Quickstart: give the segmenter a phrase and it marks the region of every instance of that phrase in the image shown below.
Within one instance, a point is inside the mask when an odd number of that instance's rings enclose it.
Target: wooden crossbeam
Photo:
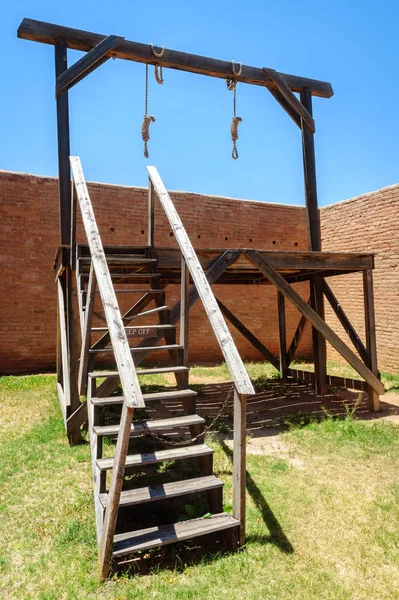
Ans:
[[[294,358],[298,347],[300,342],[302,338],[308,322],[305,316],[302,315],[295,332],[293,337],[289,348],[287,352],[287,363],[289,367]],[[310,304],[310,297],[308,300],[308,304]]]
[[[257,349],[266,359],[269,362],[278,370],[280,369],[279,361],[265,345],[242,323],[217,297],[216,299],[218,304],[223,314],[234,327]]]
[[[119,44],[114,53],[117,58],[149,64],[158,64],[163,67],[186,71],[224,79],[232,76],[232,61],[225,61],[167,49],[163,57],[154,57],[150,45],[124,40]],[[100,34],[70,28],[25,18],[18,29],[18,38],[49,44],[55,44],[57,40],[64,40],[69,48],[88,52],[106,37]],[[310,89],[312,94],[320,97],[329,98],[334,94],[330,83],[283,73],[279,73],[291,90],[298,92],[306,88]],[[237,81],[248,83],[265,87],[272,81],[263,70],[259,68],[243,65],[241,75],[237,77]]]
[[[354,328],[339,302],[333,292],[331,288],[325,280],[323,283],[323,292],[336,315],[363,361],[367,364],[368,360],[368,354],[365,346]]]
[[[275,70],[268,68],[264,68],[263,70],[273,83],[279,94],[273,93],[271,86],[267,86],[269,90],[296,123],[300,128],[302,120],[312,132],[315,133],[315,123],[312,116],[301,103],[281,76]],[[281,102],[281,96],[284,98],[285,102]],[[292,110],[287,110],[287,104],[290,109]]]
[[[384,394],[384,386],[378,378],[338,336],[325,322],[301,297],[285,280],[257,251],[246,251],[245,253],[248,257],[280,292],[284,294],[296,307],[312,324],[321,334],[343,357],[363,378],[374,391],[378,394]]]
[[[110,35],[104,39],[95,46],[85,55],[70,67],[58,76],[56,82],[56,94],[57,96],[75,85],[85,77],[111,58],[111,51],[125,38],[120,36]]]

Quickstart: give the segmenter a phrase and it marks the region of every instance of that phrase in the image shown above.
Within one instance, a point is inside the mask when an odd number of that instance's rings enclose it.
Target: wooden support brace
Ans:
[[[269,362],[273,365],[273,367],[279,370],[280,365],[278,360],[264,344],[241,322],[218,298],[217,302],[223,314],[234,327],[257,349],[266,359]]]
[[[373,275],[372,270],[363,271],[364,304],[365,316],[366,346],[367,346],[367,354],[368,358],[366,363],[375,376],[379,378],[379,373],[377,363],[376,325],[375,320],[373,282]],[[369,409],[376,412],[380,410],[380,405],[379,394],[384,394],[384,388],[381,383],[382,391],[378,390],[373,386],[369,385],[368,396],[369,394]]]
[[[287,112],[293,118],[292,112],[297,118],[295,122],[299,121],[299,128],[302,120],[313,134],[315,131],[315,123],[313,117],[301,103],[280,75],[275,70],[268,68],[263,69],[286,102],[286,104],[282,103],[277,95],[273,94]],[[293,110],[287,111],[287,105]],[[269,91],[271,91],[269,86]]]
[[[296,330],[293,337],[289,348],[287,352],[287,363],[288,367],[294,359],[296,352],[305,330],[308,323],[307,319],[302,315],[299,322]],[[310,297],[307,303],[310,304]]]
[[[288,363],[287,360],[286,337],[286,325],[285,302],[285,298],[283,294],[279,291],[277,292],[278,298],[278,320],[279,342],[279,370],[281,376],[284,380],[287,376]]]
[[[365,380],[371,386],[373,390],[379,394],[384,393],[384,387],[376,375],[356,355],[337,335],[325,322],[317,313],[314,309],[307,304],[301,297],[285,280],[257,251],[250,250],[245,252],[248,257],[260,270],[277,288],[287,298],[293,303],[296,307],[312,324],[321,334]]]
[[[323,285],[323,291],[328,301],[357,351],[365,364],[368,364],[368,355],[367,350],[359,336],[351,323],[328,283],[324,280]]]
[[[63,92],[68,90],[75,85],[85,77],[111,58],[110,52],[125,38],[120,36],[110,35],[100,42],[85,55],[69,68],[57,76],[56,87],[56,97]]]

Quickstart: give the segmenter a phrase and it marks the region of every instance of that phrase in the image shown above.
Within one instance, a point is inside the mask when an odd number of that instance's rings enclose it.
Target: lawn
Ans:
[[[131,598],[198,599],[358,600],[399,599],[399,427],[387,422],[362,423],[351,417],[339,421],[331,418],[286,430],[278,436],[285,449],[284,456],[265,454],[248,455],[247,467],[248,513],[246,546],[236,554],[202,555],[185,551],[185,545],[170,547],[158,564],[154,561],[149,572],[137,575],[125,574],[103,583],[98,580],[94,514],[92,498],[90,454],[88,444],[69,448],[64,433],[53,376],[0,377],[0,597],[7,599],[127,599]],[[229,449],[221,442],[212,442],[215,449],[215,472],[226,482],[225,509],[231,509],[231,466]],[[260,367],[250,366],[251,376],[265,376]]]

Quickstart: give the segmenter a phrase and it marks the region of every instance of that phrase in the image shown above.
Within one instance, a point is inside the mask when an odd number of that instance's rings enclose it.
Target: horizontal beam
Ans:
[[[233,76],[232,61],[225,61],[167,49],[162,58],[154,57],[150,45],[126,40],[119,44],[114,53],[117,58],[149,64],[157,64],[164,67],[225,79]],[[88,52],[104,39],[105,35],[70,28],[31,19],[23,19],[18,31],[18,38],[54,45],[56,41],[63,40],[68,48]],[[308,88],[313,95],[329,99],[333,94],[332,85],[327,82],[286,74],[278,73],[291,90],[295,92]],[[243,65],[240,76],[234,77],[237,81],[266,87],[272,82],[269,76],[260,68]]]
[[[282,293],[291,301],[294,305],[311,323],[322,335],[341,355],[378,394],[385,394],[384,386],[378,378],[338,336],[316,312],[313,308],[306,303],[301,297],[267,261],[257,251],[247,251],[247,255],[261,271],[277,288]]]
[[[124,38],[119,36],[111,35],[100,42],[85,55],[70,67],[57,77],[56,86],[56,96],[68,90],[112,57],[110,53]]]
[[[364,381],[351,378],[347,378],[339,376],[327,375],[326,380],[327,385],[337,387],[342,387],[355,390],[366,392],[368,391],[368,384]],[[314,372],[300,370],[298,369],[293,369],[289,368],[288,371],[288,376],[289,376],[302,381],[308,381],[313,383],[315,379],[315,375]]]

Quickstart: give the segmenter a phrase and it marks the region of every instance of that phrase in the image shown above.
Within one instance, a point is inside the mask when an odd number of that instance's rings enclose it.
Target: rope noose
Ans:
[[[238,158],[238,151],[236,145],[238,138],[238,126],[241,121],[242,123],[242,118],[236,116],[236,97],[237,77],[241,75],[242,71],[242,63],[238,63],[239,67],[238,71],[235,70],[235,64],[232,60],[232,69],[234,77],[226,79],[227,87],[229,91],[233,91],[233,114],[232,121],[230,129],[233,146],[232,151],[232,158],[236,161]]]
[[[144,154],[145,158],[149,158],[147,143],[150,138],[149,130],[150,124],[156,120],[154,116],[146,114],[148,113],[148,64],[146,64],[145,85],[145,115],[144,113],[141,129],[142,138],[144,143]]]
[[[160,64],[155,63],[154,67],[155,71],[154,69],[155,78],[158,84],[162,84],[164,83],[163,76],[163,71],[162,66],[158,65]],[[164,45],[159,53],[154,49],[154,47],[152,43],[151,42],[150,47],[153,55],[157,58],[162,58],[164,54],[165,50],[165,46]]]

